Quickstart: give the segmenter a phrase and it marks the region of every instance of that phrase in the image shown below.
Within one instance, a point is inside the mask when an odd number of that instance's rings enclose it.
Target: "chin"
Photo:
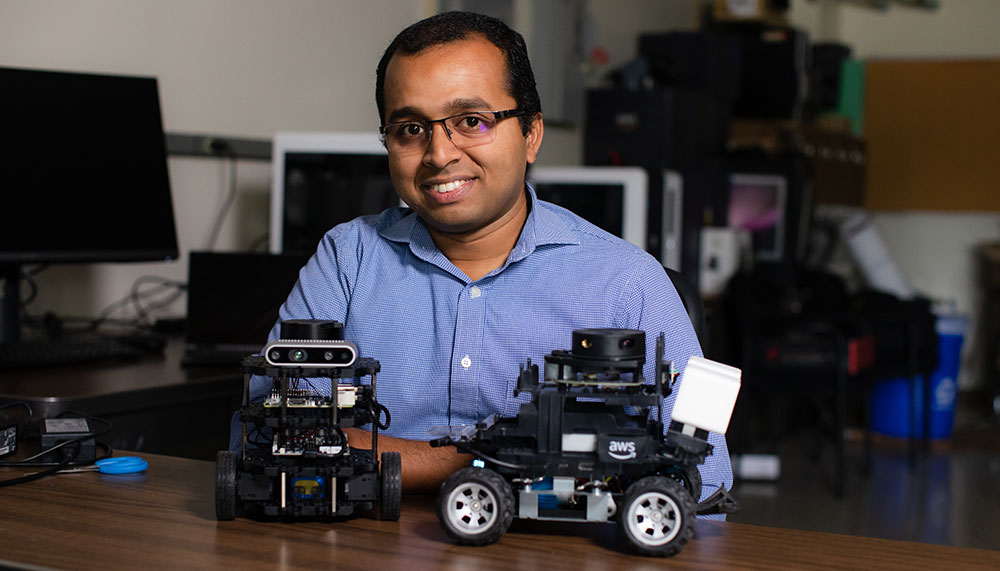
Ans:
[[[440,232],[451,234],[464,234],[472,232],[478,228],[475,224],[452,222],[443,222],[439,220],[434,220],[430,221],[424,219],[427,225]]]
[[[462,234],[472,232],[486,225],[472,220],[449,217],[422,217],[427,225],[438,231],[453,234]]]
[[[439,231],[453,233],[458,233],[470,231],[476,229],[476,222],[456,211],[458,209],[451,205],[436,205],[428,209],[426,204],[423,204],[413,209],[420,218],[430,227]]]

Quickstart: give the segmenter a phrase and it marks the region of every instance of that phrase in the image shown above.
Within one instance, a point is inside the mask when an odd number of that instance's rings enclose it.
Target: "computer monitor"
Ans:
[[[729,176],[726,219],[728,227],[748,231],[750,234],[754,258],[761,261],[782,261],[785,256],[785,245],[787,226],[787,182],[785,176],[778,174],[754,174],[734,173]]]
[[[528,173],[528,178],[539,199],[554,203],[570,210],[599,227],[636,245],[645,250],[648,242],[647,227],[648,189],[648,178],[645,170],[638,167],[610,167],[584,166],[580,167],[532,167]]]
[[[270,249],[271,253],[294,252],[313,252],[323,235],[333,226],[365,214],[377,214],[386,208],[400,204],[389,174],[387,153],[376,133],[321,133],[283,132],[275,135],[272,150],[272,184],[270,230]]]
[[[238,366],[242,358],[260,350],[266,342],[270,330],[278,318],[278,311],[296,282],[301,269],[307,262],[310,254],[279,254],[193,251],[189,253],[187,311],[184,351],[181,361],[182,365],[217,365]]]
[[[0,227],[0,270],[5,279],[1,341],[15,341],[19,336],[20,266],[24,264],[148,261],[176,259],[178,248],[156,78],[0,67],[0,180],[3,187],[4,220]]]

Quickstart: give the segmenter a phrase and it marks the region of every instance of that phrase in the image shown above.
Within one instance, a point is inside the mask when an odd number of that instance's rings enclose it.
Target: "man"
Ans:
[[[445,477],[471,461],[451,448],[430,448],[428,430],[434,426],[472,424],[494,413],[513,417],[528,395],[512,396],[519,365],[529,358],[539,364],[551,350],[569,348],[572,330],[590,327],[622,327],[667,334],[668,357],[683,368],[689,356],[702,354],[685,311],[663,268],[650,255],[558,207],[539,201],[525,182],[525,169],[538,156],[544,129],[539,99],[522,37],[498,20],[477,14],[449,12],[427,19],[408,27],[389,45],[377,69],[376,98],[394,187],[410,209],[396,208],[336,226],[323,239],[280,312],[280,318],[338,319],[362,355],[380,360],[378,399],[392,413],[390,429],[380,434],[379,449],[402,452],[405,491],[434,491]],[[733,481],[724,438],[712,435],[715,453],[702,470],[706,493]],[[370,449],[370,432],[352,428],[347,435],[353,447]],[[653,378],[653,343],[649,341],[646,377]],[[256,398],[266,389],[263,382],[256,386]]]

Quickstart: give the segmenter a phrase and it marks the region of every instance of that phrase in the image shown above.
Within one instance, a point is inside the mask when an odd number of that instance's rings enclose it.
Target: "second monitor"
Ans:
[[[584,166],[580,167],[534,167],[528,171],[528,178],[539,198],[562,206],[607,231],[628,241],[653,254],[664,266],[680,270],[682,259],[683,205],[683,180],[680,173],[670,170],[655,173],[657,180],[651,181],[646,170],[640,167],[616,166]],[[649,185],[662,185],[661,190]]]
[[[648,246],[647,223],[648,195],[648,178],[644,169],[637,167],[534,167],[528,171],[528,179],[540,199],[562,206],[610,233],[622,238],[645,250]]]
[[[322,236],[333,226],[365,214],[377,214],[386,208],[400,204],[389,174],[387,153],[376,133],[316,133],[288,132],[276,134],[273,142],[270,247],[271,253],[294,252],[313,252]]]

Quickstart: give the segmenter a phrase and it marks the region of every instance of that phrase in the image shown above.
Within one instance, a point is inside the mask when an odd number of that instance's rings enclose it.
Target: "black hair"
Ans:
[[[465,39],[478,35],[488,40],[504,54],[507,70],[507,90],[516,102],[517,109],[527,114],[518,118],[524,135],[528,133],[535,115],[541,111],[541,105],[523,36],[498,19],[478,13],[455,11],[448,11],[419,21],[402,30],[387,47],[377,67],[375,92],[380,124],[385,120],[385,94],[384,89],[386,69],[391,58],[396,54],[413,55],[431,47]]]

